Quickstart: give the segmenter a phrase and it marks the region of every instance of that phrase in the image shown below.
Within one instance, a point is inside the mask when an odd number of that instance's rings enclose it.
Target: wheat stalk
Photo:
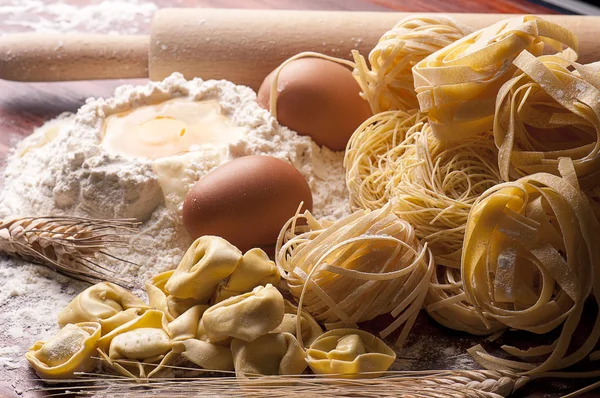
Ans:
[[[175,377],[150,379],[141,385],[138,380],[113,375],[84,373],[82,378],[68,380],[69,386],[47,387],[41,389],[48,396],[63,396],[68,393],[80,396],[97,396],[126,397],[133,396],[208,397],[243,396],[247,398],[270,397],[286,397],[296,395],[304,397],[409,397],[432,398],[497,398],[506,397],[526,383],[529,379],[504,371],[472,370],[466,371],[389,371],[379,378],[359,378],[355,379],[341,378],[329,375],[264,376],[250,379],[237,378],[231,373],[174,366],[168,368],[204,373],[205,377]]]
[[[134,230],[139,224],[133,219],[118,219],[106,220],[67,216],[46,216],[44,217],[16,217],[0,220],[0,254],[4,254],[47,266],[56,271],[76,279],[92,283],[103,281],[109,281],[124,286],[131,286],[130,282],[114,276],[114,272],[98,263],[95,258],[101,255],[121,261],[128,262],[113,255],[108,251],[112,248],[121,247],[126,245],[125,234]]]

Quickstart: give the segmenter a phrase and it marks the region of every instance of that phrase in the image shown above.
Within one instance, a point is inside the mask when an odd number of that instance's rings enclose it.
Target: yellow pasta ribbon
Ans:
[[[516,69],[512,62],[524,49],[537,56],[541,55],[546,45],[558,52],[567,47],[568,52],[577,51],[577,38],[573,33],[557,25],[533,16],[523,16],[504,20],[475,32],[443,48],[427,57],[413,67],[414,84],[421,111],[428,112],[430,124],[435,135],[442,140],[457,140],[491,130],[493,124],[496,95],[501,86],[511,78]]]
[[[581,191],[566,179],[546,173],[538,173],[512,182],[500,184],[484,193],[474,206],[469,216],[462,259],[462,273],[464,289],[468,300],[481,314],[485,313],[508,327],[540,334],[546,333],[562,325],[560,336],[553,344],[524,351],[513,347],[502,347],[510,354],[522,357],[547,355],[546,359],[538,363],[503,360],[490,356],[480,347],[475,347],[470,351],[482,365],[489,368],[519,370],[531,374],[562,368],[575,364],[591,353],[600,337],[600,317],[596,316],[594,327],[589,331],[583,343],[569,351],[572,336],[580,321],[585,300],[592,295],[600,306],[600,273],[597,268],[600,263],[599,226],[587,199]],[[569,159],[562,159],[561,163],[570,163]],[[568,169],[568,165],[560,168]]]
[[[559,175],[558,165],[560,157],[568,157],[572,159],[574,171],[584,189],[594,186],[600,179],[600,76],[591,68],[577,63],[572,59],[565,58],[565,54],[537,57],[524,50],[513,62],[518,69],[513,78],[506,82],[498,92],[494,125],[494,137],[499,150],[499,165],[502,177],[506,181],[537,172],[544,172]]]

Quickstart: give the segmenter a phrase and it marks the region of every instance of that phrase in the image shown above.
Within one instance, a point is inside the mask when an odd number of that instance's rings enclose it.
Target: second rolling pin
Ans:
[[[402,18],[417,14],[390,12],[356,12],[201,9],[163,9],[157,12],[152,23],[150,36],[113,36],[72,34],[56,35],[26,34],[0,36],[0,78],[21,81],[51,81],[149,77],[153,80],[159,80],[176,71],[183,73],[187,78],[200,77],[204,79],[225,79],[257,89],[266,75],[287,58],[302,51],[314,51],[349,59],[351,50],[356,49],[366,57],[384,32],[391,28]],[[586,16],[545,15],[544,18],[568,28],[579,37],[580,62],[600,61],[600,48],[593,39],[600,34],[600,17]],[[478,29],[512,16],[504,14],[446,14],[459,22]]]

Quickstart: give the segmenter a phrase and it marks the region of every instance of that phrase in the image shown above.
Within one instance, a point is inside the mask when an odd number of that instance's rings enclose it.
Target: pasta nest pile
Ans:
[[[345,158],[346,178],[352,208],[374,210],[390,206],[396,216],[414,226],[416,236],[430,247],[436,267],[430,275],[424,307],[433,318],[449,328],[483,336],[511,328],[542,335],[558,329],[558,338],[551,344],[523,349],[507,346],[501,348],[521,360],[498,359],[477,345],[469,352],[483,367],[537,374],[600,358],[596,346],[600,337],[600,321],[597,316],[591,329],[580,326],[585,301],[594,301],[599,307],[600,175],[600,65],[577,63],[577,37],[565,28],[531,15],[508,19],[462,37],[443,36],[454,41],[426,55],[412,66],[410,78],[402,73],[392,82],[390,65],[402,65],[402,61],[389,61],[392,54],[402,57],[407,45],[403,42],[392,43],[386,33],[370,56],[372,70],[367,75],[364,61],[354,72],[375,114],[355,131],[348,145]],[[456,26],[450,21],[418,19],[399,23],[402,29],[452,31]],[[406,65],[415,59],[407,55]],[[405,83],[413,81],[412,91]]]

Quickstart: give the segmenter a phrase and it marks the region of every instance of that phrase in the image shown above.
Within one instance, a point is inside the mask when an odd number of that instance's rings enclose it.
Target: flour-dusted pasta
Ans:
[[[524,49],[537,56],[542,54],[546,46],[558,52],[566,48],[569,52],[577,51],[577,38],[573,33],[557,25],[534,16],[521,16],[501,21],[458,40],[425,58],[413,67],[414,82],[421,111],[428,113],[429,121],[436,137],[442,140],[460,140],[469,136],[490,131],[493,124],[496,95],[503,84],[511,78],[516,69],[511,63]]]
[[[202,304],[201,301],[194,298],[179,298],[169,294],[165,288],[166,283],[175,271],[171,270],[156,275],[145,283],[146,290],[150,306],[165,313],[166,318],[170,322],[172,321],[189,309],[199,304]]]
[[[137,317],[150,307],[137,297],[123,288],[110,282],[102,282],[89,287],[73,299],[58,315],[58,324],[62,327],[69,323],[92,322],[99,322],[102,326],[102,335],[106,334],[115,328]]]
[[[307,367],[306,357],[305,353],[294,336],[289,333],[270,333],[257,338],[250,342],[238,339],[233,339],[231,346],[236,374],[239,377],[243,377],[263,375],[288,375],[301,374]]]
[[[235,338],[246,341],[251,341],[276,328],[283,320],[285,309],[283,296],[276,288],[269,284],[265,287],[259,286],[249,293],[229,298],[209,308],[202,316],[202,324],[207,337],[213,342],[217,342],[231,338]]]
[[[568,58],[566,54],[536,57],[524,50],[513,62],[518,69],[513,78],[504,84],[497,96],[494,124],[494,136],[499,149],[499,164],[503,179],[507,181],[538,172],[544,172],[559,175],[558,165],[560,157],[568,157],[572,159],[574,169],[582,189],[587,190],[600,182],[600,76],[594,68],[574,62],[574,58]]]
[[[378,377],[392,365],[396,358],[395,352],[380,339],[370,333],[357,329],[334,329],[323,334],[316,339],[307,350],[307,363],[316,374],[328,374],[352,378],[369,378]]]
[[[163,312],[156,310],[149,310],[137,318],[113,330],[98,341],[98,351],[107,365],[123,375],[134,378],[149,378],[161,371],[172,360],[181,352],[175,350],[169,335],[167,320]]]
[[[462,263],[464,290],[469,301],[478,311],[511,328],[542,334],[561,327],[560,334],[554,343],[525,350],[509,346],[502,346],[507,353],[524,358],[536,357],[533,362],[504,360],[490,356],[478,345],[469,352],[484,366],[494,369],[508,369],[537,373],[566,367],[577,363],[592,352],[600,336],[600,318],[596,312],[594,326],[585,330],[581,341],[571,348],[571,341],[581,319],[586,298],[591,297],[600,305],[600,273],[597,268],[600,263],[600,228],[585,195],[579,190],[570,160],[562,158],[558,167],[565,170],[565,178],[545,173],[539,173],[508,183],[501,184],[485,192],[471,210],[468,221]]]
[[[213,301],[217,303],[231,297],[252,291],[255,287],[270,284],[277,286],[279,282],[280,278],[279,272],[273,261],[271,261],[266,253],[257,247],[248,251],[243,255],[242,260],[237,266],[229,278],[221,284],[219,286],[214,296]]]
[[[169,294],[179,298],[192,298],[204,303],[208,301],[217,289],[219,283],[224,279],[230,276],[242,258],[240,250],[222,238],[214,236],[202,236],[194,241],[173,273],[165,284],[165,289]]]
[[[96,363],[93,357],[95,353],[101,333],[101,324],[94,322],[84,322],[75,324],[67,324],[54,336],[47,341],[37,341],[26,354],[27,360],[39,376],[44,379],[68,379],[74,377],[76,372],[87,372],[92,370]]]
[[[308,346],[319,336],[324,332],[321,327],[317,322],[307,311],[303,310],[300,311],[300,316],[298,319],[298,307],[289,301],[285,299],[285,312],[284,317],[280,325],[270,333],[278,333],[287,332],[293,334],[300,342],[302,346]],[[300,334],[298,334],[298,329],[300,330]]]

